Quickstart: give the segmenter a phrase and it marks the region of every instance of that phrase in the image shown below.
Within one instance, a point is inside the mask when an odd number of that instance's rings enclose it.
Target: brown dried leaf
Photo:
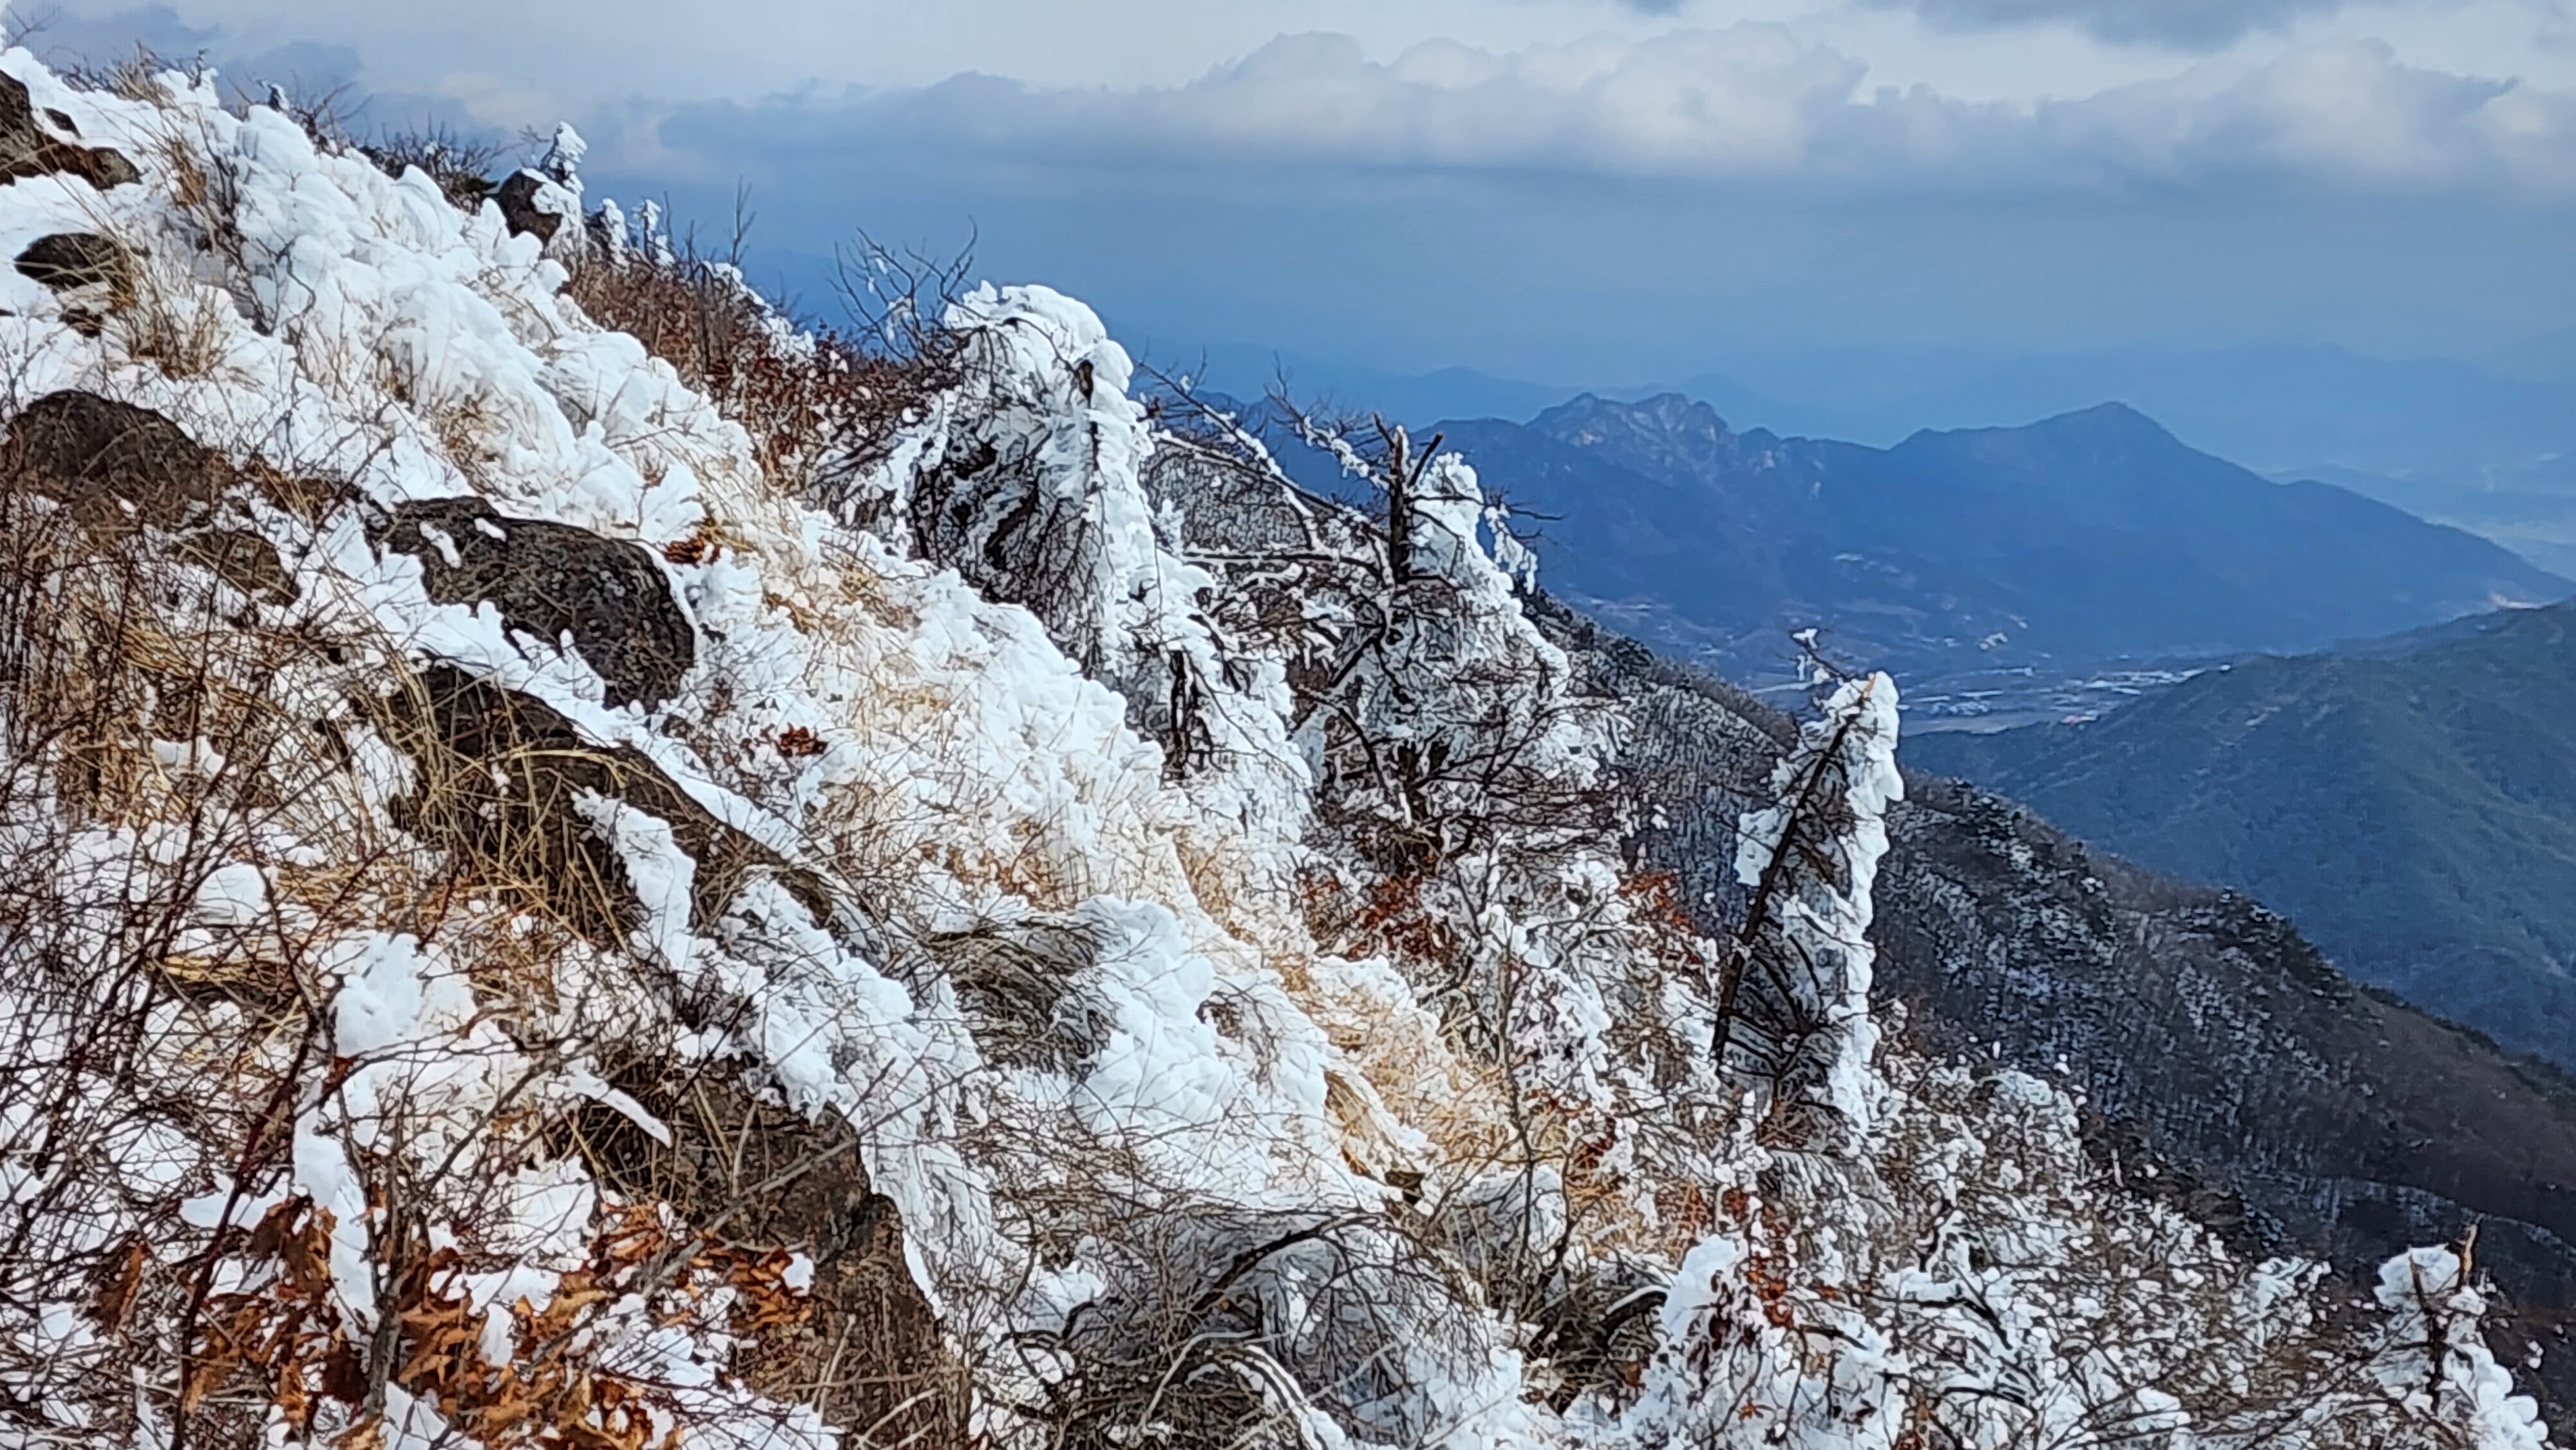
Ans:
[[[94,1316],[102,1329],[111,1334],[120,1332],[140,1286],[148,1255],[143,1240],[138,1236],[129,1240],[115,1271],[101,1288],[93,1308]]]

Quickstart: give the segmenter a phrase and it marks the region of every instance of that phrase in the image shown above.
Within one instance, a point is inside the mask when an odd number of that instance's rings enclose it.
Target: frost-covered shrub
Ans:
[[[1723,963],[1714,1052],[1737,1054],[1750,1074],[1766,1084],[1773,1113],[1830,1112],[1845,1130],[1866,1133],[1875,1111],[1871,1064],[1880,1037],[1869,999],[1875,949],[1868,938],[1874,875],[1887,847],[1884,809],[1904,793],[1896,764],[1897,690],[1889,676],[1879,674],[1838,683],[1773,772],[1771,804],[1747,813],[1739,826],[1735,871],[1749,898],[1745,918]]]
[[[1064,1426],[1064,1444],[1112,1446],[1139,1442],[1305,1444],[1319,1434],[1366,1444],[1414,1444],[1432,1440],[1478,1409],[1474,1397],[1509,1397],[1511,1364],[1447,1263],[1373,1213],[1266,1212],[1185,1200],[1169,1206],[1115,1244],[1102,1244],[1092,1292],[1061,1308],[1056,1328],[1026,1335],[1041,1417]]]
[[[1615,775],[1617,706],[1590,695],[1521,608],[1527,577],[1508,531],[1461,460],[1419,452],[1401,428],[1382,427],[1367,447],[1310,424],[1307,430],[1385,503],[1380,519],[1300,490],[1230,416],[1202,406],[1198,430],[1173,437],[1160,490],[1185,521],[1186,552],[1222,581],[1206,608],[1229,638],[1282,657],[1296,742],[1316,766],[1316,829],[1304,881],[1308,923],[1328,950],[1391,960],[1458,1047],[1501,1078],[1532,1118],[1511,1141],[1455,1142],[1462,1168],[1513,1175],[1543,1167],[1565,1185],[1575,1238],[1657,1231],[1669,1186],[1709,1178],[1735,1107],[1706,1064],[1712,1017],[1710,949],[1649,874],[1632,870],[1615,849],[1633,802]],[[1511,1304],[1544,1301],[1552,1291],[1520,1268],[1487,1289]]]

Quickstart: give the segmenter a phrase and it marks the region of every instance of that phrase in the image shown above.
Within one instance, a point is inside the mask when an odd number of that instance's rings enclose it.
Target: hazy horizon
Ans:
[[[2576,43],[2565,0],[1660,0],[1238,1],[1130,0],[1074,15],[1024,0],[971,0],[934,9],[758,0],[711,22],[679,5],[444,6],[436,17],[294,0],[198,0],[141,7],[77,0],[15,17],[40,55],[101,57],[143,41],[172,56],[202,55],[241,91],[337,92],[358,130],[431,124],[498,139],[569,118],[592,143],[585,173],[593,197],[663,200],[680,223],[721,235],[748,187],[754,278],[828,316],[832,253],[857,232],[945,257],[973,241],[979,278],[1044,282],[1092,303],[1134,350],[1175,366],[1221,358],[1220,384],[1258,387],[1271,355],[1300,359],[1328,384],[1464,369],[1535,390],[1466,383],[1465,401],[1704,383],[1740,422],[1886,441],[1916,427],[2012,423],[2101,400],[2132,401],[2192,440],[2268,470],[2329,464],[2479,487],[2576,487],[2556,425],[2576,372]]]

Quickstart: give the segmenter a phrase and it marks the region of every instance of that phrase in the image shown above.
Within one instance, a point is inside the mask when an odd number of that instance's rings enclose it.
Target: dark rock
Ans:
[[[177,424],[155,412],[81,391],[62,391],[37,399],[16,417],[0,450],[0,464],[14,481],[65,502],[79,521],[94,530],[124,531],[138,524],[170,529],[201,521],[236,481],[237,472],[226,458],[194,441]]]
[[[132,289],[132,262],[122,246],[98,233],[58,233],[44,236],[27,247],[15,259],[16,270],[52,290],[63,291],[104,284],[121,297]]]
[[[695,861],[690,927],[705,932],[732,905],[752,872],[768,870],[821,922],[833,921],[833,902],[820,881],[718,819],[632,746],[602,747],[586,739],[568,719],[542,702],[442,664],[423,671],[421,698],[392,700],[393,737],[411,751],[422,770],[403,813],[405,826],[452,851],[481,891],[520,897],[525,906],[604,946],[622,946],[642,915],[621,853],[590,826],[579,804],[588,793],[623,802],[667,823],[679,848]]]
[[[13,419],[0,449],[0,464],[14,480],[67,503],[92,524],[136,522],[172,529],[202,518],[231,488],[245,486],[281,509],[311,521],[351,495],[345,485],[279,473],[256,460],[238,468],[221,454],[196,442],[176,423],[150,410],[79,390],[63,390],[34,400]]]
[[[694,662],[695,635],[660,566],[641,545],[607,538],[570,525],[505,517],[471,496],[406,503],[395,509],[376,542],[421,559],[428,594],[440,603],[494,603],[507,626],[553,643],[569,633],[582,659],[602,677],[610,707],[638,700],[652,707],[674,696]]]
[[[281,475],[256,463],[244,468],[193,440],[179,425],[153,411],[72,389],[38,398],[14,419],[0,445],[0,475],[9,487],[56,500],[92,542],[113,543],[146,526],[177,535],[173,555],[206,568],[247,594],[283,603],[298,594],[291,574],[267,539],[219,519],[226,495],[245,488],[309,520],[347,493],[337,485]]]
[[[931,936],[924,945],[940,976],[954,984],[983,1055],[998,1064],[1076,1075],[1107,1046],[1116,1018],[1092,981],[1103,944],[1098,929],[1076,918],[1047,916]]]
[[[183,536],[174,546],[180,556],[203,566],[246,595],[280,604],[291,603],[300,595],[299,587],[283,564],[274,546],[262,537],[245,529],[219,528]]]
[[[688,1069],[662,1053],[639,1053],[599,1064],[602,1077],[665,1125],[670,1141],[662,1144],[614,1107],[585,1108],[579,1123],[580,1146],[605,1183],[634,1197],[665,1201],[687,1222],[705,1225],[723,1214],[722,1239],[747,1248],[804,1250],[821,1263],[847,1247],[850,1228],[874,1198],[858,1136],[845,1118],[830,1112],[807,1116],[746,1087],[741,1063]]]
[[[593,1104],[574,1116],[564,1145],[631,1200],[667,1202],[685,1224],[708,1231],[714,1245],[761,1254],[787,1250],[806,1252],[815,1268],[805,1317],[755,1337],[737,1354],[733,1368],[755,1389],[813,1404],[827,1422],[871,1443],[940,1446],[968,1444],[965,1382],[944,1343],[937,1318],[910,1273],[898,1205],[872,1189],[857,1135],[839,1114],[802,1114],[745,1087],[738,1066],[678,1074],[667,1057],[603,1064],[603,1077],[661,1121],[670,1137],[664,1145],[612,1107]],[[817,1385],[813,1366],[835,1362],[847,1371]]]
[[[291,574],[269,541],[246,529],[216,522],[225,495],[245,483],[278,502],[292,501],[310,511],[324,486],[292,482],[259,469],[240,470],[157,413],[83,392],[67,391],[40,398],[13,420],[5,442],[0,442],[0,472],[12,486],[62,502],[70,519],[95,543],[113,543],[146,526],[177,535],[171,550],[176,557],[206,568],[247,595],[290,603],[299,593]]]
[[[1612,1256],[1572,1262],[1540,1303],[1534,1320],[1538,1331],[1528,1351],[1531,1358],[1552,1365],[1563,1379],[1548,1401],[1561,1412],[1586,1390],[1616,1394],[1633,1385],[1659,1346],[1658,1313],[1667,1298],[1662,1280],[1641,1266]]]
[[[0,72],[0,182],[50,174],[78,175],[100,191],[140,180],[140,173],[126,157],[112,148],[80,146],[54,137],[40,124],[27,87],[13,77]],[[64,130],[77,134],[67,118],[48,108],[44,116]]]
[[[504,180],[494,194],[508,229],[515,235],[535,235],[541,243],[551,242],[565,219],[562,213],[541,207],[538,198],[550,189],[560,190],[552,179],[534,170],[522,168]]]

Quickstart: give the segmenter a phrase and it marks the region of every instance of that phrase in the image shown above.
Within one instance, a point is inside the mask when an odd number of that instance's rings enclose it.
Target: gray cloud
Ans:
[[[1627,39],[1608,35],[1502,52],[1436,39],[1376,61],[1350,36],[1284,35],[1183,85],[1048,88],[972,73],[924,87],[810,91],[758,103],[631,103],[603,108],[601,138],[630,170],[657,169],[677,181],[731,166],[690,144],[690,130],[756,128],[775,136],[1012,164],[1304,165],[1382,171],[1568,175],[1709,182],[1759,181],[1908,194],[2019,189],[2228,191],[2253,183],[2360,192],[2576,196],[2576,93],[2403,65],[2385,44],[2347,39],[2303,46],[2263,64],[2205,61],[2164,79],[2038,102],[1967,101],[1926,87],[1873,87],[1863,61],[1770,24],[1746,23]],[[363,75],[356,50],[305,42],[255,50],[157,5],[91,19],[59,18],[30,42],[41,54],[102,56],[142,39],[170,54],[206,53],[239,85],[283,80],[312,95]],[[2085,3],[2130,15],[2252,14],[2316,0],[1911,0],[2015,15]],[[366,125],[461,117],[472,101],[403,93],[368,98],[358,118]]]
[[[591,137],[594,194],[658,198],[721,229],[740,177],[756,183],[758,277],[828,314],[831,247],[855,226],[944,255],[980,227],[979,275],[1056,283],[1100,306],[1131,344],[1187,365],[1194,342],[1234,340],[1409,369],[1457,362],[1548,379],[1630,382],[1723,366],[1728,337],[1781,344],[1970,337],[2052,348],[2133,340],[2326,339],[2405,355],[2471,348],[2576,319],[2565,241],[2576,210],[2576,96],[2405,65],[2374,44],[2311,45],[2263,66],[2203,62],[2158,81],[2040,103],[1981,104],[1928,88],[1879,88],[1861,59],[1761,25],[1510,50],[1436,42],[1397,55],[1330,36],[1288,37],[1180,85],[1057,88],[973,75],[913,88],[823,89],[733,104],[691,98],[760,94],[759,72],[654,68],[677,0],[580,0],[534,8],[521,31],[493,18],[501,0],[444,0],[435,10],[279,0],[173,0],[45,32],[36,50],[113,55],[139,34],[168,53],[205,52],[230,78],[328,83],[350,73],[412,92],[369,96],[369,114],[397,123],[481,114],[505,129],[569,112]],[[737,51],[792,13],[809,48],[825,48],[831,0],[741,0]],[[2051,50],[2055,38],[1998,36],[1943,45]],[[368,66],[342,48],[276,47],[298,35],[355,43]],[[1456,18],[1468,0],[1385,0]],[[245,28],[208,30],[229,6]]]
[[[239,94],[258,97],[273,82],[310,101],[333,96],[352,123],[367,124],[386,98],[370,98],[358,90],[362,67],[359,51],[348,44],[298,40],[267,47],[246,46],[221,28],[193,26],[166,4],[156,4],[101,15],[33,8],[18,16],[20,43],[51,67],[61,68],[108,63],[134,54],[139,47],[174,63],[208,65]]]
[[[2067,22],[2103,40],[2119,43],[2153,43],[2193,50],[2216,50],[2252,32],[2282,29],[2304,17],[2338,10],[2342,0],[1861,0],[1876,9],[1913,9],[1933,24],[1950,28],[1981,28]]]
[[[2307,47],[2260,66],[2207,62],[2169,79],[2037,104],[1970,102],[1925,89],[1869,88],[1862,63],[1773,26],[1745,24],[1722,30],[1685,30],[1634,43],[1605,38],[1502,54],[1437,41],[1375,63],[1343,36],[1287,36],[1186,86],[1121,90],[1046,90],[970,75],[929,87],[682,110],[689,124],[639,123],[632,137],[685,164],[690,124],[750,125],[769,135],[1039,163],[1317,164],[1360,169],[1565,174],[1675,180],[1770,181],[1909,193],[2026,189],[2215,191],[2256,184],[2381,193],[2464,192],[2547,197],[2576,195],[2576,95],[2401,65],[2384,44],[2350,41]]]
[[[12,35],[49,65],[100,63],[133,53],[139,45],[165,57],[187,58],[220,44],[219,30],[189,25],[165,3],[152,5],[108,14],[92,14],[34,5],[11,7]]]

